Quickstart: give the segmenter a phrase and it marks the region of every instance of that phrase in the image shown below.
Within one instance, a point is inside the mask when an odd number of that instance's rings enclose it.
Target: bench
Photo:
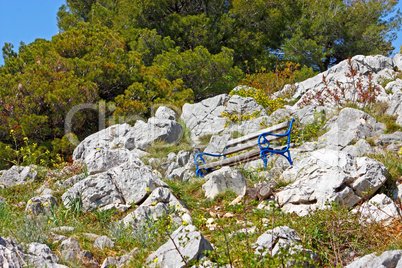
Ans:
[[[293,165],[289,151],[290,143],[290,136],[294,119],[290,121],[278,124],[251,134],[235,139],[229,140],[224,151],[220,154],[214,154],[201,152],[196,155],[194,160],[197,169],[196,174],[197,176],[202,177],[216,169],[223,166],[233,166],[239,163],[244,163],[255,160],[259,158],[263,160],[265,168],[267,168],[267,161],[270,156],[274,154],[282,155],[288,160],[291,165]],[[271,143],[276,140],[282,139],[283,138],[287,138],[287,145],[279,148],[274,148],[270,147]],[[222,157],[225,159],[207,164],[203,156]],[[241,154],[236,155],[226,159],[227,156],[241,152],[255,147],[256,148]],[[274,133],[285,129],[287,132],[280,134]]]

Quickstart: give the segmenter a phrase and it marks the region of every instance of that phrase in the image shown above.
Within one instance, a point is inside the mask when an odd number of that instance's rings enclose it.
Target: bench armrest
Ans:
[[[285,137],[287,136],[287,145],[286,149],[282,150],[284,151],[288,150],[290,145],[290,136],[292,128],[293,123],[295,120],[296,119],[292,119],[289,125],[289,128],[287,132],[283,134],[279,134],[271,133],[268,132],[260,134],[258,138],[258,145],[261,151],[266,150],[270,150],[275,151],[270,148],[269,149],[270,145],[269,139],[267,139],[268,136]]]
[[[204,155],[216,157],[221,157],[224,155],[218,154],[213,154],[202,152],[200,153],[199,153],[195,156],[194,160],[196,168],[197,168],[196,173],[197,176],[202,177],[207,173],[209,172],[207,171],[206,170],[205,174],[199,169],[199,165],[202,165],[206,163],[204,158],[203,157]]]

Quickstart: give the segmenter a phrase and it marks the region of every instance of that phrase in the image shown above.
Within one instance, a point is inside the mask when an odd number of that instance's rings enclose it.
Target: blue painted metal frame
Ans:
[[[199,177],[203,177],[207,174],[213,170],[209,169],[204,169],[204,171],[200,170],[199,167],[200,163],[201,165],[205,164],[205,160],[203,157],[203,155],[206,155],[216,157],[220,157],[223,155],[219,154],[213,154],[201,152],[196,155],[194,161],[195,161],[195,165],[197,169],[196,171],[196,175]]]
[[[289,150],[290,144],[290,137],[292,126],[295,120],[296,119],[292,119],[290,123],[288,131],[284,134],[280,134],[268,133],[268,132],[260,134],[258,138],[258,145],[260,149],[260,156],[264,163],[265,168],[267,168],[267,161],[269,157],[273,154],[278,154],[284,156],[288,160],[291,165],[293,165],[290,154]],[[204,177],[207,173],[214,171],[211,169],[202,169],[204,170],[199,169],[199,165],[205,164],[205,160],[202,155],[217,157],[221,157],[224,155],[218,154],[213,154],[201,152],[196,155],[194,159],[195,165],[197,169],[195,174],[200,177]],[[275,150],[269,147],[270,144],[266,137],[268,136],[287,137],[287,145],[285,149],[281,150]]]
[[[265,168],[267,168],[267,161],[270,156],[274,154],[278,154],[283,156],[288,160],[291,165],[293,165],[290,154],[289,150],[290,144],[290,137],[292,126],[295,120],[296,119],[292,119],[290,123],[288,131],[284,134],[264,133],[260,134],[259,138],[258,139],[258,145],[260,149],[260,156],[264,163]],[[268,136],[287,137],[287,143],[286,147],[282,150],[275,150],[269,147],[270,144],[266,137]]]

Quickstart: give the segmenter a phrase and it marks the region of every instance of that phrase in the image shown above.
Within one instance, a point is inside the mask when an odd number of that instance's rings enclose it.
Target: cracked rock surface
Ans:
[[[207,99],[195,104],[190,104],[186,103],[183,107],[181,118],[190,130],[192,140],[197,141],[202,136],[212,134],[212,135],[230,131],[230,129],[225,129],[226,118],[222,116],[222,112],[227,112],[230,114],[242,114],[240,115],[251,114],[254,112],[259,111],[259,116],[267,116],[266,110],[252,98],[248,97],[249,98],[242,97],[235,95],[231,97],[225,93],[220,95]],[[246,131],[249,129],[239,126],[235,129],[241,132]],[[258,131],[259,128],[259,122],[256,125]]]
[[[294,93],[291,99],[295,99],[301,97],[295,106],[296,106],[304,100],[303,94],[309,91],[322,92],[325,88],[323,81],[323,76],[325,76],[328,84],[328,88],[332,90],[338,87],[337,82],[341,82],[344,86],[353,88],[352,80],[344,74],[349,73],[348,60],[345,60],[330,68],[326,71],[299,83],[292,85],[294,88]],[[370,72],[373,76],[373,81],[376,82],[381,76],[389,78],[394,74],[393,67],[397,65],[392,59],[381,55],[366,56],[360,55],[356,55],[351,60],[353,67],[357,69],[357,75],[362,74],[361,78],[364,84],[368,83],[368,75]],[[353,94],[353,90],[350,90],[342,96],[342,101],[352,100],[357,97]],[[379,98],[384,98],[384,100],[388,98],[382,86],[379,86],[381,92]],[[278,93],[278,95],[287,91],[290,89],[291,85],[286,85],[282,91]],[[335,105],[332,103],[326,103],[326,106]]]
[[[279,192],[275,194],[279,204],[284,212],[294,212],[301,216],[308,214],[309,210],[321,209],[326,207],[328,203],[333,201],[351,207],[355,205],[364,198],[368,198],[376,192],[385,182],[387,169],[382,163],[367,157],[355,157],[343,152],[324,148],[313,152],[307,157],[301,160],[282,174],[280,179],[291,183]]]
[[[159,187],[168,187],[159,177],[137,158],[133,158],[131,162],[126,162],[105,172],[89,176],[75,184],[64,193],[62,197],[65,206],[70,206],[71,201],[81,198],[83,212],[90,211],[112,204],[130,204],[134,202],[136,204],[140,203],[155,189]]]
[[[8,238],[0,237],[0,267],[27,267],[25,266],[34,267],[63,268],[67,268],[67,266],[59,264],[58,265],[59,259],[51,250],[47,245],[34,242],[26,246],[27,251],[20,245]]]
[[[184,257],[189,263],[193,260],[198,260],[202,258],[204,250],[213,250],[213,248],[209,241],[204,238],[200,231],[197,231],[195,225],[190,225],[186,226],[182,225],[176,231],[172,233],[171,239],[159,248],[152,254],[147,258],[147,262],[151,263],[151,267],[171,268],[172,267],[186,267],[186,264],[183,260]]]

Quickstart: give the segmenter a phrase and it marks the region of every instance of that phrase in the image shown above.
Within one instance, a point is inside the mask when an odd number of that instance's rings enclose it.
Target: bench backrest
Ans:
[[[289,127],[290,122],[284,122],[277,125],[266,128],[254,133],[252,133],[242,137],[235,139],[231,140],[230,139],[226,145],[226,148],[222,154],[224,156],[235,153],[252,148],[258,145],[258,139],[261,134],[268,133],[274,133],[284,129],[288,129]],[[266,138],[267,140],[272,141],[282,138],[283,137],[274,136],[270,136]]]

